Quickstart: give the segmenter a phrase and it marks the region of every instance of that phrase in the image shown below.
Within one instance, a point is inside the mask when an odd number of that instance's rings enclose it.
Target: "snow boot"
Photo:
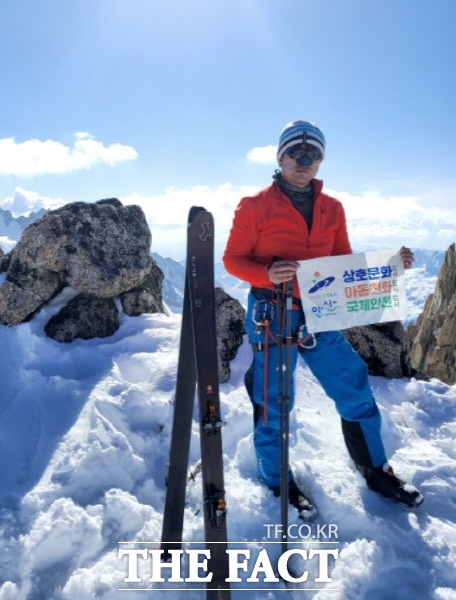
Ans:
[[[297,509],[300,518],[306,520],[312,517],[316,514],[316,509],[313,504],[297,486],[294,480],[290,480],[288,493],[289,503]],[[276,497],[280,497],[280,487],[270,486],[269,488]]]
[[[391,466],[386,462],[382,466],[373,468],[364,466],[356,465],[357,469],[359,470],[366,480],[368,487],[386,497],[391,498],[408,506],[414,508],[422,504],[424,498],[417,488],[396,477]]]

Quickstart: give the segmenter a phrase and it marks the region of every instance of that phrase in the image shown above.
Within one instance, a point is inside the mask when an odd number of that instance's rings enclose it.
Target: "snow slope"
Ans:
[[[126,584],[127,563],[118,557],[119,542],[153,542],[160,538],[179,336],[180,318],[172,314],[124,317],[119,332],[109,338],[62,345],[43,336],[43,324],[62,304],[61,296],[31,322],[12,328],[0,327],[0,355],[2,367],[2,390],[0,400],[0,600],[108,600],[145,598],[198,600],[205,597],[204,591],[117,591],[128,586],[147,588],[150,569],[144,561],[140,566],[141,584]],[[371,379],[383,415],[385,441],[396,471],[418,485],[427,498],[417,511],[410,511],[369,491],[348,460],[334,407],[304,367],[297,370],[298,401],[291,422],[290,460],[301,483],[318,505],[319,515],[310,532],[318,526],[335,525],[339,558],[330,562],[331,583],[315,583],[317,564],[309,561],[309,581],[288,588],[282,583],[232,584],[232,599],[384,600],[391,599],[449,600],[456,598],[456,447],[456,389],[435,381]],[[252,446],[250,405],[241,383],[250,350],[245,343],[232,365],[232,378],[221,387],[222,396],[229,535],[231,542],[258,542],[246,545],[255,555],[266,546],[272,561],[279,557],[280,545],[269,544],[266,525],[279,520],[279,501],[258,484]],[[200,477],[188,483],[184,539],[193,543],[203,539]],[[192,469],[199,461],[196,413],[190,457]],[[322,538],[312,541],[312,548],[325,548]],[[305,548],[302,535],[291,548]],[[290,524],[299,523],[290,511]]]

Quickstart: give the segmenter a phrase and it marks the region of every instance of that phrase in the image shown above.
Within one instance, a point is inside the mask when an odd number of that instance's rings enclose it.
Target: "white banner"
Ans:
[[[387,250],[348,255],[325,257],[301,261],[297,274],[308,331],[312,333],[342,329],[364,325],[406,319],[407,313],[403,263],[397,250]]]

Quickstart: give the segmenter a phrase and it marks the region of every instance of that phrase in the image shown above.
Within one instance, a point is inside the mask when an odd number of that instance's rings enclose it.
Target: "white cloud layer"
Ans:
[[[229,182],[213,188],[206,186],[196,186],[189,189],[167,188],[164,194],[152,196],[145,196],[134,194],[120,198],[124,204],[139,204],[143,209],[152,232],[152,250],[164,256],[179,260],[185,258],[187,214],[192,206],[201,206],[213,213],[215,224],[215,250],[218,257],[222,253],[232,221],[235,208],[241,197],[254,193],[258,190],[257,186],[242,186],[234,188]]]
[[[127,160],[134,160],[139,156],[133,147],[117,143],[106,146],[89,134],[84,132],[77,132],[72,147],[66,146],[59,141],[33,139],[18,143],[14,138],[6,138],[0,139],[0,175],[12,175],[26,178],[46,174],[56,174],[88,169],[98,164],[106,164],[112,166]]]
[[[277,146],[273,145],[269,145],[265,146],[254,147],[247,152],[247,159],[249,162],[261,164],[265,165],[268,164],[276,164]]]
[[[348,193],[328,190],[329,194],[339,199],[345,207],[352,246],[357,251],[399,247],[403,245],[418,248],[425,248],[437,250],[446,250],[450,244],[456,241],[456,210],[440,209],[434,206],[426,206],[420,197],[383,195],[379,190],[370,190],[359,196]],[[194,205],[204,207],[214,214],[216,233],[216,253],[218,260],[223,251],[233,218],[234,211],[241,197],[254,193],[259,190],[257,186],[234,187],[227,183],[214,189],[204,186],[185,189],[168,188],[164,194],[155,196],[142,196],[135,194],[122,198],[125,204],[138,204],[143,208],[152,231],[153,250],[165,256],[181,260],[185,255],[186,220],[189,208]]]
[[[343,203],[346,213],[348,228],[353,247],[359,250],[379,249],[404,245],[417,248],[422,248],[446,250],[450,244],[456,242],[456,210],[431,203],[427,197],[413,196],[385,195],[379,190],[369,190],[360,195],[355,195],[345,192],[326,190],[330,194],[337,198]]]
[[[339,199],[345,207],[350,238],[355,251],[369,250],[407,246],[437,250],[446,250],[450,244],[456,242],[456,209],[440,208],[426,203],[423,198],[416,196],[385,195],[380,190],[369,190],[360,196],[327,189],[329,194]],[[152,250],[164,256],[179,260],[186,256],[186,226],[188,211],[193,206],[202,206],[213,213],[215,221],[216,259],[220,260],[230,230],[235,209],[241,197],[258,192],[258,186],[232,186],[229,182],[216,187],[202,186],[183,188],[169,187],[162,195],[141,195],[136,193],[119,198],[125,204],[136,204],[142,207],[152,232]],[[66,202],[60,198],[48,198],[18,187],[13,195],[0,202],[2,208],[11,210],[15,216],[44,208],[55,208]]]

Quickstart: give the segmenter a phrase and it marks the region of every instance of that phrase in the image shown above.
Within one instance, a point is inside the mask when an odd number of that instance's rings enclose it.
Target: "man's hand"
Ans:
[[[412,268],[412,265],[414,261],[414,255],[410,248],[409,248],[402,246],[399,252],[399,254],[403,262],[404,268],[404,269],[408,269]]]
[[[283,283],[292,279],[296,272],[299,267],[299,263],[295,261],[276,261],[270,266],[268,270],[268,274],[270,281],[274,284],[279,284]]]

